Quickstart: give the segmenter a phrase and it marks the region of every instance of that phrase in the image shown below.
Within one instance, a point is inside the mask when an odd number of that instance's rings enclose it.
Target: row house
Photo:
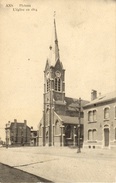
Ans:
[[[91,148],[107,148],[116,147],[116,91],[103,95],[99,95],[97,98],[97,91],[93,90],[91,94],[91,102],[87,104],[83,107],[84,109],[84,147]]]

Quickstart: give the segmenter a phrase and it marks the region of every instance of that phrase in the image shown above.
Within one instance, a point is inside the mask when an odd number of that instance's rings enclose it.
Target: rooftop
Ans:
[[[116,98],[116,91],[114,91],[103,95],[101,95],[95,99],[88,103],[84,105],[84,107],[89,106],[93,104],[98,104],[103,102],[115,100]]]
[[[63,115],[59,115],[59,116],[62,120],[63,123],[68,124],[75,124],[75,125],[79,124],[79,120],[78,117],[67,116]],[[81,124],[83,124],[83,119],[81,117]]]
[[[68,97],[65,97],[66,105],[67,105],[67,109],[70,111],[77,111],[79,107],[79,99],[72,98]],[[82,98],[81,103],[81,107],[82,107],[90,101],[83,100]]]

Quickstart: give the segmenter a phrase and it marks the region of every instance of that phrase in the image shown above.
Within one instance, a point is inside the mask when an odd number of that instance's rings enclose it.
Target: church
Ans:
[[[83,137],[84,131],[83,127],[84,119],[83,106],[88,103],[88,101],[80,99],[71,98],[65,96],[65,70],[61,61],[60,58],[59,48],[58,41],[55,17],[54,20],[54,37],[53,44],[49,46],[50,55],[46,62],[44,73],[44,84],[43,105],[43,115],[38,126],[38,145],[41,146],[77,146],[79,142],[82,147],[83,141]],[[79,137],[80,141],[80,143],[78,140]]]

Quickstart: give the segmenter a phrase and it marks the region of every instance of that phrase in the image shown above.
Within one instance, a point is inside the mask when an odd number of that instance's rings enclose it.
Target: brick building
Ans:
[[[59,146],[70,145],[77,145],[78,129],[79,127],[81,130],[81,141],[83,141],[83,108],[81,107],[81,113],[80,111],[81,119],[81,125],[79,125],[78,116],[79,118],[79,100],[65,96],[65,70],[61,61],[60,60],[59,48],[58,44],[58,40],[57,36],[55,18],[54,20],[54,37],[53,44],[49,46],[50,50],[50,55],[46,62],[46,64],[44,72],[44,87],[43,112],[43,116],[39,124],[39,136],[38,141],[39,139],[39,145]],[[81,106],[86,105],[87,101],[83,100],[81,100]]]
[[[27,125],[27,121],[25,119],[23,123],[21,122],[17,122],[16,118],[15,120],[14,118],[14,122],[10,122],[10,120],[6,125],[6,129],[5,127],[6,133],[6,145],[18,146],[29,145],[30,145],[30,140],[31,134],[30,129]]]
[[[106,148],[116,147],[116,91],[106,94],[98,96],[97,98],[97,91],[95,91],[93,90],[91,94],[91,102],[87,104],[83,107],[84,109],[84,147],[91,148],[101,148],[108,147]]]

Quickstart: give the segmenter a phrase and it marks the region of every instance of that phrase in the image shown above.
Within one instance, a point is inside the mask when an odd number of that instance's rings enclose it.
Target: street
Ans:
[[[16,168],[35,175],[46,179],[55,182],[115,182],[116,180],[116,149],[81,149],[81,153],[77,153],[77,149],[75,148],[63,147],[20,147],[16,148],[0,148],[0,162],[8,165],[14,168]]]

